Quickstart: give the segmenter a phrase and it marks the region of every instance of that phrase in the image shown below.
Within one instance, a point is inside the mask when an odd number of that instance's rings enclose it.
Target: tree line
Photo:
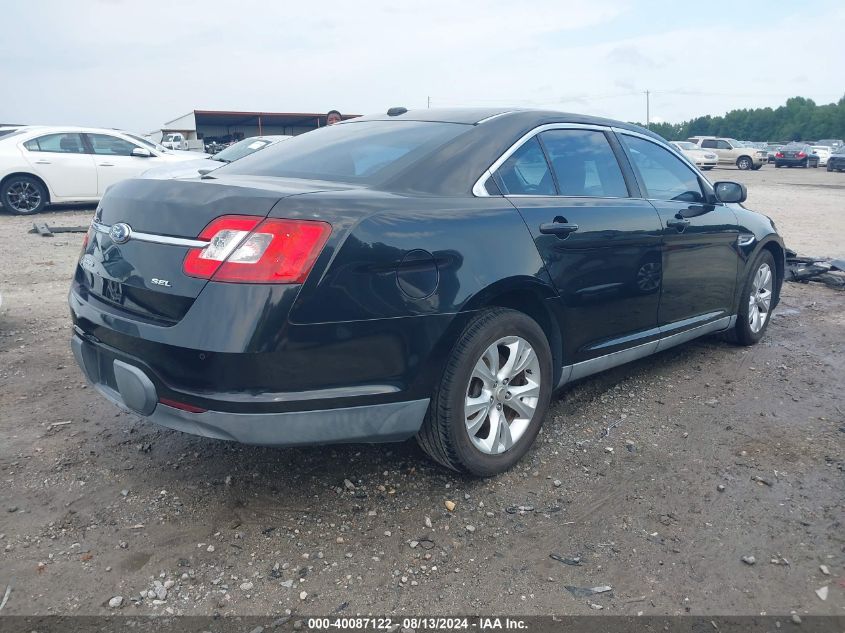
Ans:
[[[694,136],[718,136],[753,141],[783,142],[797,140],[816,140],[824,138],[845,139],[845,95],[837,102],[818,106],[812,99],[793,97],[787,100],[785,105],[774,108],[739,109],[730,111],[723,116],[704,116],[680,123],[652,123],[649,129],[669,140],[682,140]]]

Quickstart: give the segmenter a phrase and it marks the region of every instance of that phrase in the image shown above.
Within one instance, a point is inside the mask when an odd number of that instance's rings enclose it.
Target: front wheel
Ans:
[[[454,347],[441,378],[432,395],[429,410],[417,438],[422,449],[437,462],[451,469],[482,477],[495,475],[510,468],[526,454],[538,434],[548,407],[552,389],[553,372],[549,343],[541,327],[532,318],[514,310],[495,308],[482,311],[467,324]]]
[[[758,255],[751,266],[749,275],[745,282],[740,300],[739,312],[736,325],[730,336],[734,341],[742,345],[748,346],[756,344],[763,336],[769,324],[776,285],[776,269],[773,256],[769,250],[762,250]]]
[[[48,200],[47,190],[41,182],[35,178],[25,175],[17,175],[9,178],[4,182],[0,194],[0,200],[6,210],[17,215],[26,215],[38,213],[45,208]]]
[[[747,170],[751,168],[753,163],[750,158],[746,156],[743,156],[738,159],[736,163],[737,167],[741,170]]]

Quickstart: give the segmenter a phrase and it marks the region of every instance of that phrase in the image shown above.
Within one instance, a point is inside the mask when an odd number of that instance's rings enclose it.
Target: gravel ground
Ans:
[[[459,477],[433,466],[414,444],[293,449],[256,448],[193,437],[160,428],[118,410],[87,387],[68,350],[70,329],[65,296],[82,235],[43,238],[24,232],[34,220],[0,215],[4,249],[0,253],[0,568],[0,598],[12,587],[2,614],[211,614],[322,613],[361,614],[502,613],[539,614],[684,614],[842,614],[845,603],[845,507],[843,295],[823,286],[788,284],[765,339],[755,348],[738,348],[709,337],[567,387],[554,402],[537,445],[514,471],[483,482]],[[749,206],[772,214],[792,247],[816,255],[842,255],[844,175],[815,170],[776,170],[768,166],[759,172],[712,171],[711,180],[740,178],[750,186]],[[60,226],[87,222],[91,211],[77,210],[46,213],[36,219]],[[611,589],[588,596],[573,589],[603,586]]]

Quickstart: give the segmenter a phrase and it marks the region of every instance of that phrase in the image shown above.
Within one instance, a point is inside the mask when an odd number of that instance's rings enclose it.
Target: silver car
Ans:
[[[270,146],[293,137],[285,135],[269,135],[246,138],[230,146],[216,154],[195,160],[181,162],[175,165],[169,165],[150,169],[142,174],[141,178],[162,179],[184,179],[193,178],[204,175],[227,164]]]
[[[718,155],[710,151],[702,149],[694,143],[683,141],[675,141],[670,143],[675,147],[696,166],[703,170],[709,170],[718,165]]]

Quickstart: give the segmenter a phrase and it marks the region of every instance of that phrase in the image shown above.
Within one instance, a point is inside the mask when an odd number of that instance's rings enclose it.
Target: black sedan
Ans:
[[[127,180],[110,188],[99,205],[76,269],[69,300],[74,327],[71,349],[88,378],[110,401],[165,426],[208,437],[272,446],[401,440],[415,436],[428,455],[447,467],[485,477],[506,470],[527,452],[540,429],[553,393],[567,383],[710,333],[721,333],[744,346],[756,343],[764,336],[784,278],[784,245],[769,218],[744,208],[745,186],[730,182],[711,183],[672,146],[645,129],[619,122],[558,112],[475,110],[409,112],[402,108],[309,132],[193,180]]]
[[[845,171],[845,146],[841,146],[829,157],[826,168],[827,172],[838,171]]]
[[[818,155],[813,153],[811,146],[799,143],[790,143],[781,148],[775,155],[775,167],[779,168],[783,166],[792,167],[797,166],[805,168],[809,167],[818,168],[820,160]]]

